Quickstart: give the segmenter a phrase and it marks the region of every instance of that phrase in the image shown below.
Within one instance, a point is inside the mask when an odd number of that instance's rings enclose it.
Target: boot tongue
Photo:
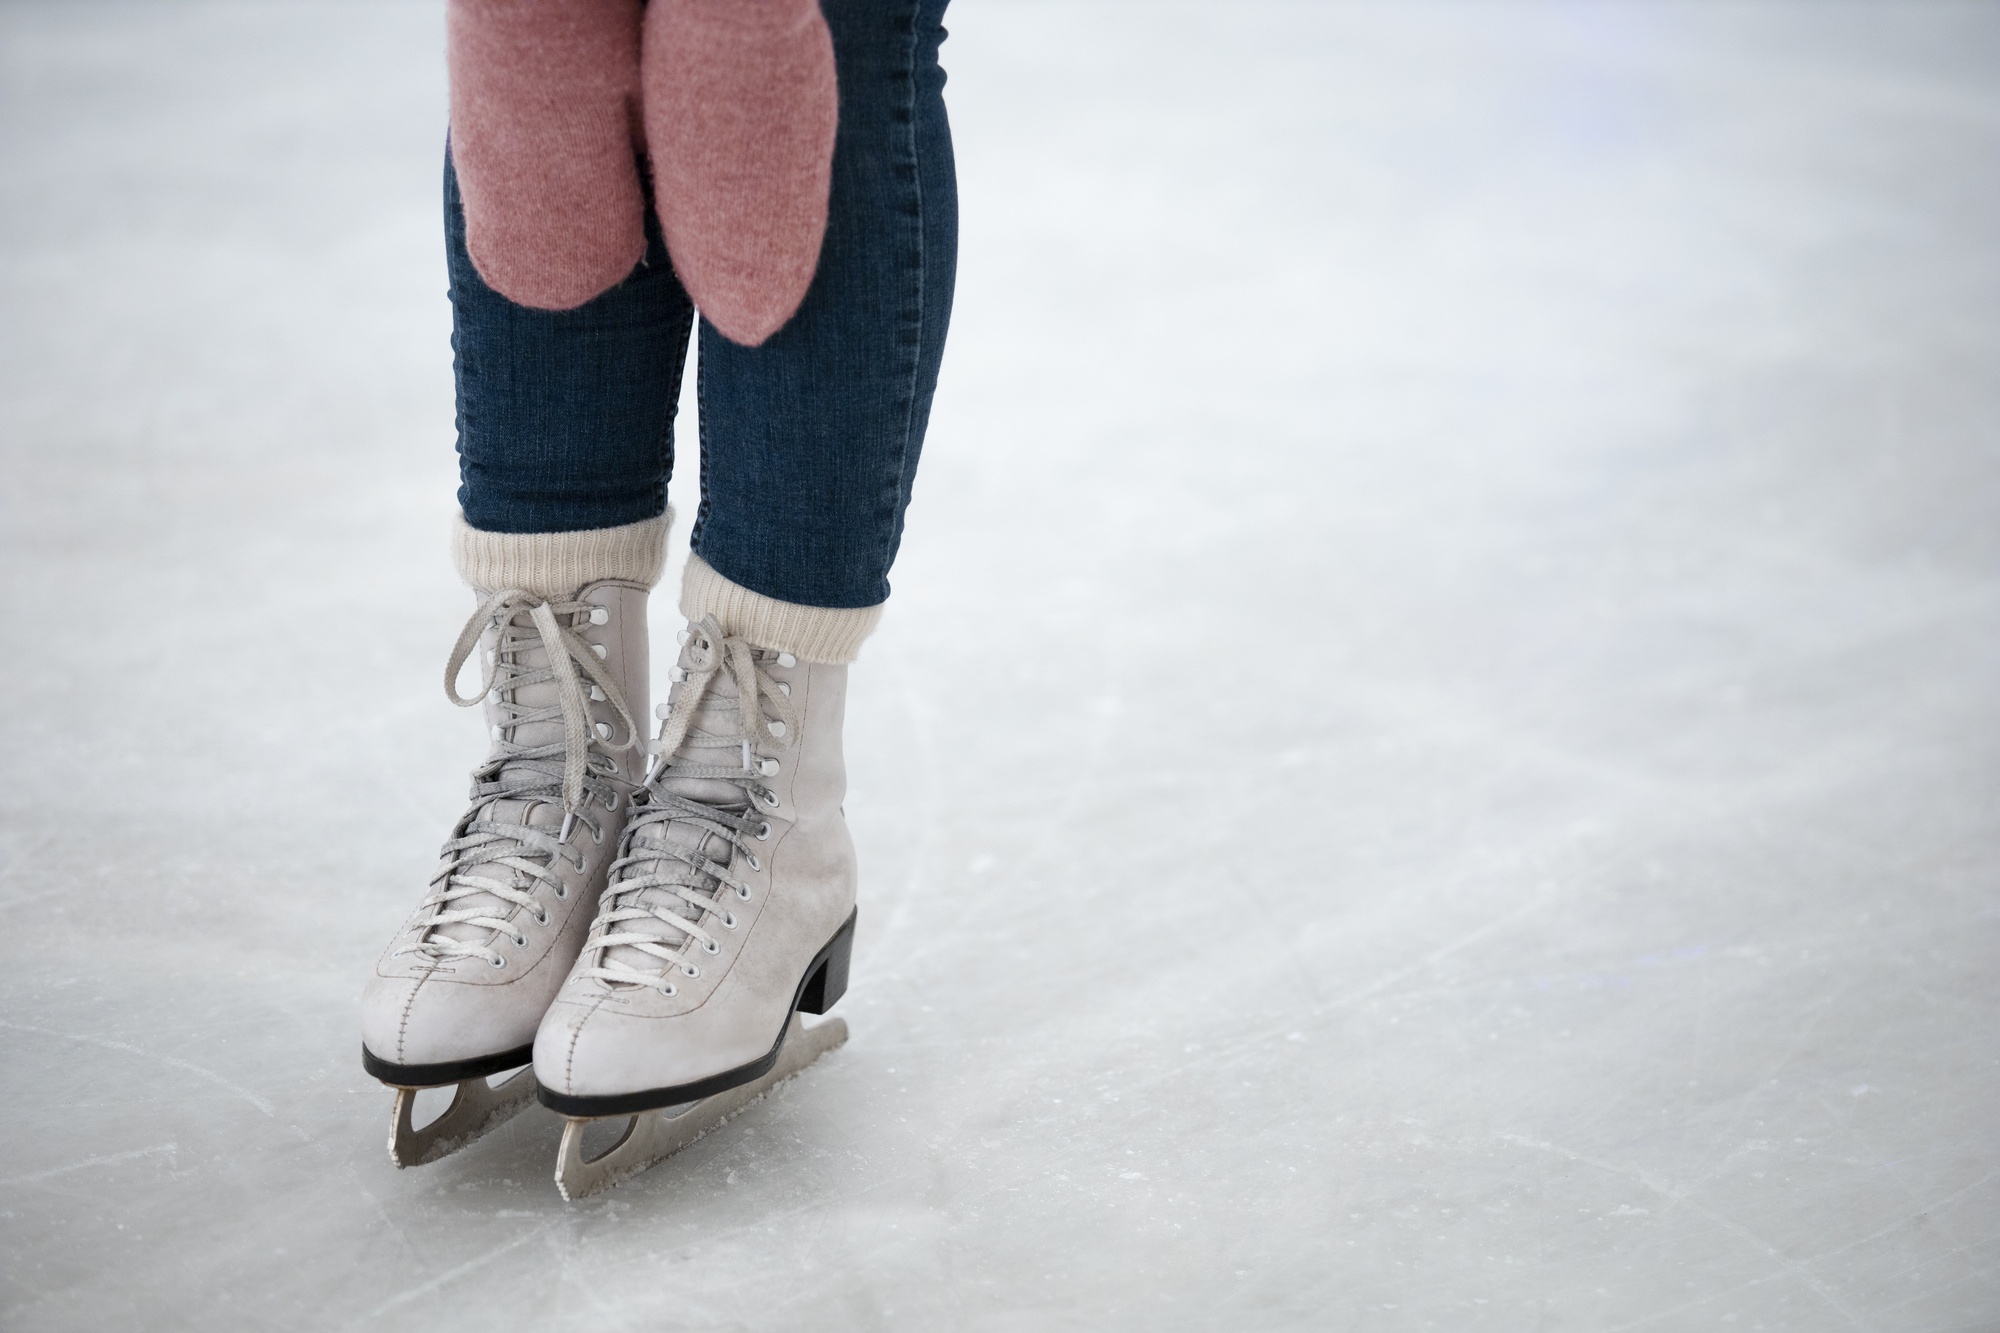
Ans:
[[[739,689],[726,668],[710,678],[682,746],[668,760],[683,766],[736,769],[743,764],[743,739]],[[636,854],[655,848],[678,848],[695,852],[718,864],[729,865],[735,849],[728,840],[685,820],[647,824],[631,849]],[[720,778],[668,776],[653,781],[656,789],[711,807],[726,816],[740,816],[749,806],[743,786]],[[667,887],[642,890],[620,901],[623,906],[646,906],[683,919],[695,920],[701,911]],[[607,950],[604,960],[656,975],[665,965],[656,957],[628,945]],[[679,872],[679,878],[694,878],[692,865],[670,856],[626,873],[633,875]],[[670,949],[683,943],[666,937],[674,932],[664,923],[624,922],[624,929],[657,936]],[[670,690],[670,701],[678,707],[691,684],[685,677]],[[713,898],[729,890],[711,882],[692,891]],[[706,738],[727,738],[729,743],[709,742]],[[685,654],[680,664],[685,672],[689,664]]]
[[[520,747],[561,746],[565,731],[559,715],[559,692],[553,680],[508,688],[504,693],[521,710],[557,710],[554,720],[513,724],[502,733]],[[526,825],[556,837],[560,832],[563,816],[559,800],[505,797],[489,800],[473,817],[473,822]],[[505,662],[518,672],[529,673],[547,668],[548,658],[540,637],[527,622],[527,612],[521,612],[498,634]],[[504,920],[520,910],[517,905],[490,893],[474,893],[453,900],[447,911],[472,911]],[[514,868],[489,861],[465,868],[464,873],[526,891],[533,882],[530,876]],[[463,943],[484,943],[496,933],[490,928],[459,921],[435,928],[431,935]],[[550,784],[548,775],[530,769],[524,760],[501,765],[496,779]],[[507,720],[497,698],[488,700],[483,714],[491,727]],[[491,845],[496,852],[525,853],[538,861],[545,854],[520,847],[506,848],[496,843]],[[561,766],[561,757],[539,762]]]
[[[560,747],[565,739],[560,710],[560,691],[552,677],[534,683],[515,685],[504,692],[518,711],[549,712],[548,720],[512,724],[503,732],[517,747]],[[548,651],[529,622],[527,612],[518,612],[501,632],[500,645],[504,664],[520,674],[546,672],[549,666]],[[486,714],[491,725],[505,721],[498,697],[488,702]],[[502,776],[528,777],[528,773],[517,762],[502,768]],[[561,766],[560,754],[552,760],[539,761]]]
[[[656,849],[691,849],[717,863],[728,865],[734,849],[727,840],[685,821],[646,824],[641,838],[636,836],[628,852],[638,855]],[[641,890],[620,899],[620,906],[651,908],[685,920],[696,920],[702,911],[667,886]],[[655,956],[630,946],[617,946],[605,952],[605,961],[625,966],[643,973],[658,974],[668,965]],[[687,881],[697,878],[690,863],[669,855],[627,870],[628,877],[665,873]],[[678,949],[684,942],[664,922],[636,920],[619,924],[622,930],[655,937],[668,949]],[[691,890],[703,897],[719,900],[729,889],[711,881]]]
[[[740,695],[734,678],[725,671],[718,671],[710,681],[683,744],[669,760],[684,765],[737,768],[743,765]],[[741,809],[747,800],[742,786],[723,779],[669,776],[659,779],[655,784],[663,790],[709,805],[732,805]],[[674,686],[669,698],[677,707],[689,683],[684,681]],[[699,734],[730,739],[730,745],[704,742]]]
[[[475,814],[473,822],[521,824],[546,832],[552,838],[559,834],[562,821],[560,805],[545,801],[504,798],[490,801]],[[521,909],[514,903],[490,893],[480,892],[453,899],[447,911],[474,911],[484,916],[506,919]],[[464,867],[460,873],[497,882],[526,892],[533,881],[525,872],[493,861],[487,861]],[[463,943],[483,943],[495,933],[492,928],[456,921],[433,929],[430,935]],[[519,854],[524,851],[539,860],[542,853],[494,842],[488,846],[498,854]]]

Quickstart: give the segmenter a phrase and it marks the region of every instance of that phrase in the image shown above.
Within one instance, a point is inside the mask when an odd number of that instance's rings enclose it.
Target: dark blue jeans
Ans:
[[[765,344],[754,349],[732,344],[700,320],[701,500],[691,539],[694,551],[730,580],[773,598],[817,607],[867,607],[885,600],[935,387],[952,300],[956,253],[956,184],[938,55],[946,0],[821,0],[836,51],[840,104],[827,233],[815,279],[797,315]],[[551,313],[515,305],[486,286],[469,260],[457,182],[446,155],[445,203],[463,512],[471,527],[498,532],[570,531],[628,524],[661,514],[672,469],[675,410],[695,314],[649,214],[647,256],[622,283],[575,310]]]

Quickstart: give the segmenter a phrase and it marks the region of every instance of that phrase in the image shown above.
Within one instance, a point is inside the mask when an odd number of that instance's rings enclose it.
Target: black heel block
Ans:
[[[848,986],[853,941],[858,909],[847,920],[822,952],[822,958],[803,987],[796,1007],[800,1012],[822,1016],[843,996]]]

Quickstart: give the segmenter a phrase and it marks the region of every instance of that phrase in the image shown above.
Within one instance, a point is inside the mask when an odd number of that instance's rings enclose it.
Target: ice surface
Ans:
[[[359,1069],[355,1000],[365,968],[418,894],[481,738],[437,682],[467,602],[445,558],[455,470],[437,198],[443,107],[440,6],[43,4],[0,8],[0,545],[4,545],[0,860],[0,1324],[9,1329],[1988,1329],[2000,1324],[2000,913],[2000,12],[1989,6],[964,3],[947,46],[966,215],[958,316],[891,614],[854,674],[851,805],[866,877],[847,1047],[674,1163],[577,1207],[552,1186],[559,1121],[538,1110],[448,1162],[398,1173],[384,1154],[390,1096]]]

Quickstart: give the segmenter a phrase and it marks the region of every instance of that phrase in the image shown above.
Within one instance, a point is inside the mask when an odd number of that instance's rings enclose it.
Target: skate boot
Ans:
[[[845,788],[842,741],[846,664],[813,662],[727,629],[711,612],[686,629],[646,789],[636,805],[583,950],[535,1038],[535,1071],[543,1103],[568,1117],[556,1177],[565,1198],[575,1199],[613,1185],[680,1148],[846,1039],[846,1024],[838,1018],[807,1028],[797,1015],[825,1013],[845,991],[855,926],[856,865],[841,806]],[[624,1136],[609,1152],[587,1162],[581,1145],[588,1120],[613,1116],[632,1117]],[[689,583],[721,576],[692,565]]]
[[[447,837],[429,892],[377,962],[363,995],[363,1062],[367,1072],[396,1090],[389,1150],[398,1167],[433,1161],[497,1127],[532,1102],[536,1083],[528,1068],[494,1088],[487,1077],[530,1064],[536,1026],[577,958],[644,772],[643,744],[633,716],[645,716],[649,690],[646,601],[659,574],[669,516],[625,527],[565,534],[491,534],[458,525],[454,555],[480,600],[452,652],[445,679],[447,694],[461,707],[482,703],[492,739],[489,755],[472,773],[471,804]],[[452,1105],[438,1120],[418,1130],[412,1119],[416,1090],[456,1084]],[[455,681],[476,643],[483,669],[479,691],[459,697]]]

